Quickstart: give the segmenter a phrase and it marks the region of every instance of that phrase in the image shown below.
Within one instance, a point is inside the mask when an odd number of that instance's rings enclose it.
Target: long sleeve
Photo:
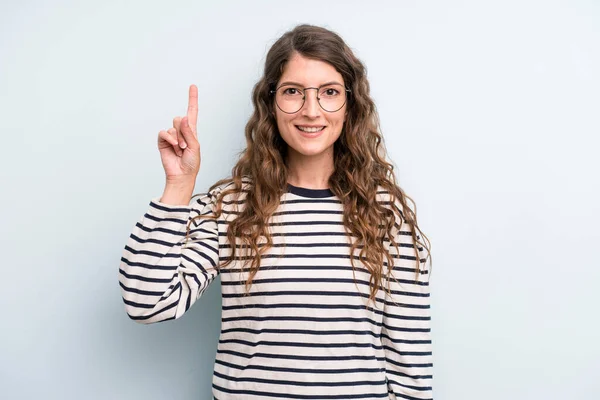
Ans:
[[[123,252],[119,270],[119,281],[126,312],[136,322],[147,324],[180,318],[204,292],[218,274],[217,266],[219,259],[218,223],[214,218],[196,219],[190,226],[190,236],[184,246],[187,222],[196,215],[214,215],[215,192],[202,195],[189,206],[172,206],[160,202],[158,198],[152,199],[147,211],[134,227]]]
[[[412,237],[403,223],[402,231],[398,232],[396,241],[399,245],[399,255],[394,246],[390,246],[390,251],[395,263],[393,274],[396,280],[390,278],[391,300],[387,294],[384,308],[382,332],[381,336],[386,360],[386,374],[390,399],[432,399],[432,348],[430,326],[430,305],[429,274],[425,267],[425,249],[419,246],[419,265],[421,272],[417,282],[415,269],[416,263],[412,241]]]

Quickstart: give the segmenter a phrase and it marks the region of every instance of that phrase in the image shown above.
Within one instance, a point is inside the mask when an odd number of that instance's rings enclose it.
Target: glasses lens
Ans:
[[[283,111],[287,113],[294,113],[298,111],[302,108],[304,101],[304,96],[302,88],[287,85],[279,88],[276,93],[276,101],[279,108]]]
[[[294,113],[299,111],[304,105],[304,97],[303,88],[291,85],[287,85],[279,88],[276,93],[276,101],[279,108],[286,113]],[[341,85],[333,84],[319,88],[318,95],[318,100],[320,105],[325,111],[334,112],[342,108],[346,101],[346,89]]]
[[[319,103],[323,109],[330,112],[334,112],[340,109],[344,104],[346,100],[346,92],[344,87],[340,85],[334,84],[330,85],[324,86],[319,89]]]

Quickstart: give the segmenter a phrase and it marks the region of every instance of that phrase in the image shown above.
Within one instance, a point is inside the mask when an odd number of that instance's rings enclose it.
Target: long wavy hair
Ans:
[[[236,259],[245,260],[242,270],[247,270],[246,295],[260,267],[261,257],[274,244],[268,226],[268,221],[280,204],[280,198],[288,189],[288,169],[285,162],[287,147],[277,129],[274,98],[270,92],[276,86],[288,61],[296,52],[304,57],[330,63],[342,76],[346,85],[351,91],[347,103],[347,117],[340,136],[334,144],[334,171],[328,182],[330,190],[343,202],[343,222],[347,232],[356,238],[350,249],[350,261],[355,271],[355,250],[361,248],[358,258],[370,273],[370,300],[374,301],[384,273],[389,279],[394,265],[393,258],[384,246],[385,235],[400,253],[392,231],[399,231],[404,222],[410,228],[416,262],[416,280],[421,272],[418,245],[427,249],[427,258],[431,259],[429,238],[418,228],[415,202],[397,185],[392,164],[386,161],[386,152],[375,105],[370,96],[370,86],[366,76],[366,68],[338,34],[321,27],[303,24],[282,35],[272,46],[267,54],[263,76],[254,86],[252,96],[254,111],[245,128],[246,145],[232,171],[232,177],[220,180],[210,187],[210,191],[221,185],[228,186],[217,195],[215,215],[209,218],[217,218],[221,215],[223,198],[228,194],[246,192],[245,207],[228,225],[227,235],[233,254],[216,268],[224,268]],[[376,201],[377,191],[382,189],[389,193],[389,207]],[[237,240],[242,240],[246,256],[236,256]],[[187,237],[192,220],[204,217],[200,215],[188,222]],[[387,262],[387,271],[384,271],[384,256]],[[407,200],[413,204],[414,212],[408,205]],[[250,189],[242,189],[249,181]],[[261,237],[264,243],[259,246]]]

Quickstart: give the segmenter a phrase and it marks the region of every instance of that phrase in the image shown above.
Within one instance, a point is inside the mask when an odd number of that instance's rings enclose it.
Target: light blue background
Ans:
[[[218,282],[180,321],[144,326],[130,321],[124,311],[117,278],[120,256],[131,229],[147,208],[150,198],[161,195],[165,179],[156,145],[158,131],[170,127],[174,116],[185,114],[188,84],[198,84],[200,95],[198,132],[203,158],[196,193],[229,174],[238,152],[244,147],[243,128],[251,112],[250,91],[260,75],[267,49],[283,33],[301,21],[323,25],[339,32],[367,67],[389,153],[396,165],[400,184],[416,201],[420,224],[433,242],[432,301],[436,399],[597,399],[600,388],[600,260],[599,249],[600,9],[599,1],[298,1],[78,2],[33,0],[0,4],[0,127],[2,131],[1,262],[0,399],[209,399],[212,369],[220,325],[220,295]]]

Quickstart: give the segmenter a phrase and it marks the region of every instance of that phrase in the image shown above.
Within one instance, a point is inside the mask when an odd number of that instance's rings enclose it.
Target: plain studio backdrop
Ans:
[[[217,180],[227,176],[245,143],[243,130],[252,110],[250,91],[260,76],[268,48],[282,34],[300,22],[321,25],[338,32],[366,65],[389,155],[394,162],[401,187],[416,200],[420,225],[433,242],[432,323],[434,350],[434,396],[437,400],[498,399],[597,399],[600,388],[600,261],[599,248],[600,8],[598,1],[294,1],[174,1],[168,2],[128,1],[78,2],[33,0],[0,5],[0,126],[2,132],[2,271],[0,351],[0,399],[209,399],[213,365],[220,328],[220,284],[218,280],[181,320],[146,326],[130,321],[124,310],[117,278],[120,258],[131,229],[147,209],[150,198],[162,195],[164,176],[156,144],[158,131],[170,127],[174,116],[185,114],[189,84],[199,86],[199,137],[203,159],[195,192],[204,191]]]

